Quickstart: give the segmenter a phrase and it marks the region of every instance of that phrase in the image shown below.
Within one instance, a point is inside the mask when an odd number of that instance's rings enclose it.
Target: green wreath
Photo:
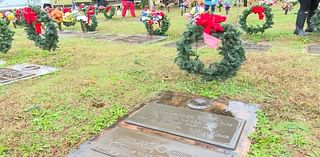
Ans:
[[[162,19],[158,22],[160,22],[160,26],[161,27],[154,29],[153,24],[149,24],[148,21],[144,22],[147,32],[151,35],[165,35],[168,30],[170,25],[170,21],[167,15],[164,15]]]
[[[58,46],[57,45],[59,41],[58,39],[57,26],[56,22],[55,22],[49,17],[47,13],[43,11],[38,7],[33,6],[29,8],[35,12],[37,16],[36,21],[31,24],[28,23],[26,18],[23,19],[25,30],[27,33],[28,39],[29,39],[35,42],[35,46],[36,46],[44,50],[46,50],[51,51],[51,50],[55,51]],[[44,33],[37,33],[36,28],[36,23],[38,23],[42,25],[41,29],[44,28]]]
[[[105,18],[108,19],[113,19],[111,18],[115,15],[116,9],[113,7],[111,7],[109,11],[105,10],[103,13]]]
[[[241,27],[247,34],[251,34],[264,33],[266,29],[271,28],[274,23],[273,20],[273,14],[271,13],[272,9],[269,6],[265,5],[260,5],[262,6],[255,5],[257,6],[253,6],[250,8],[245,9],[240,17],[239,22],[239,23]],[[255,8],[258,8],[261,7],[263,8],[263,14],[259,15],[259,18],[265,16],[265,23],[261,26],[262,25],[251,26],[253,25],[248,26],[247,23],[247,17],[252,13],[253,13]]]
[[[315,14],[312,16],[311,21],[311,28],[313,28],[316,33],[320,34],[320,10],[318,10],[320,9],[316,10]]]
[[[96,31],[96,29],[98,25],[97,19],[95,15],[91,15],[93,16],[90,16],[90,24],[88,24],[88,22],[81,19],[80,21],[81,27],[83,32],[89,32]]]
[[[8,26],[6,21],[2,20],[0,20],[0,52],[6,54],[10,49],[11,48],[13,39],[14,33]]]
[[[203,38],[203,29],[201,26],[190,24],[187,29],[183,34],[182,40],[177,43],[177,49],[178,53],[175,59],[175,63],[180,67],[180,69],[192,74],[201,75],[203,79],[207,81],[211,81],[217,79],[225,79],[232,76],[236,74],[241,65],[245,60],[245,53],[240,36],[240,32],[231,25],[227,24],[221,25],[224,29],[223,33],[219,32],[213,33],[211,35],[221,40],[223,46],[218,49],[219,53],[224,58],[218,63],[212,63],[206,67],[203,62],[199,60],[199,56],[192,48],[191,44]]]

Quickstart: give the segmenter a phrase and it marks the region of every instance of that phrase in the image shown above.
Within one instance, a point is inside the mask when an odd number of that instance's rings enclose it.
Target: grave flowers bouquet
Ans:
[[[164,35],[167,31],[169,27],[170,23],[168,17],[167,19],[167,15],[163,14],[165,13],[161,11],[154,11],[146,10],[142,12],[140,17],[140,21],[143,22],[146,28],[146,29],[150,35]],[[157,27],[159,28],[154,29],[154,24],[159,26]]]
[[[63,17],[63,25],[65,25],[67,27],[74,26],[76,24],[77,20],[77,12],[71,12],[73,13],[69,12],[66,12]]]

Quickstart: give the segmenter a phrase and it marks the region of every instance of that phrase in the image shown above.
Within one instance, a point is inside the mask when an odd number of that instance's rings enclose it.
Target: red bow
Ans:
[[[220,25],[220,23],[226,21],[226,17],[225,16],[215,15],[216,14],[202,13],[204,14],[200,14],[199,17],[196,18],[196,24],[200,26],[204,27],[204,29],[203,31],[208,34],[211,34],[211,31],[216,32],[224,32],[224,28]]]
[[[106,12],[109,12],[111,8],[111,6],[107,6],[106,8]]]
[[[259,20],[263,20],[264,18],[264,13],[263,15],[264,11],[264,8],[260,6],[254,6],[256,7],[252,7],[252,13],[257,14],[258,14],[259,18]]]
[[[63,13],[71,12],[71,8],[63,8]]]
[[[34,25],[36,33],[38,34],[42,34],[41,33],[42,24],[39,22]]]
[[[88,10],[87,12],[88,24],[89,26],[91,17],[92,16],[96,13],[92,10]]]
[[[33,23],[37,20],[37,16],[35,12],[30,8],[26,7],[27,8],[24,8],[23,16],[26,21],[29,25]]]
[[[80,10],[81,9],[85,8],[86,5],[83,3],[79,5]]]

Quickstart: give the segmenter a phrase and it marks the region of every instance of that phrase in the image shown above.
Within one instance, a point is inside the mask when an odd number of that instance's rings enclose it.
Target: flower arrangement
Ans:
[[[103,13],[105,18],[108,19],[113,19],[111,18],[115,15],[116,9],[113,7],[109,6],[103,7],[105,6],[99,6],[99,12],[102,12]]]
[[[76,24],[77,20],[76,16],[77,14],[77,12],[66,12],[63,17],[63,25],[67,27],[74,26]]]
[[[146,29],[150,35],[166,35],[164,34],[168,31],[170,24],[170,22],[167,16],[167,15],[163,14],[165,13],[161,11],[154,11],[146,10],[141,13],[140,21],[144,23],[146,28]],[[159,28],[154,29],[154,24],[159,26],[157,27]]]

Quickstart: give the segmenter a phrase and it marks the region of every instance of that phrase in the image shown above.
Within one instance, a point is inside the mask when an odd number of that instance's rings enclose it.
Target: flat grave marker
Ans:
[[[84,144],[81,149],[69,155],[69,157],[90,157],[95,156],[100,157],[231,157],[231,155],[223,153],[211,151],[211,150],[201,148],[197,146],[194,146],[159,137],[160,136],[146,134],[131,130],[125,128],[117,127],[112,129],[111,129],[105,134],[97,138],[95,141]]]
[[[206,47],[207,45],[203,42],[205,41],[202,40],[192,43],[192,45],[191,45],[193,49],[201,49]],[[177,41],[172,41],[174,42],[167,43],[163,45],[163,47],[176,48],[177,46]]]
[[[126,123],[132,124],[164,132],[207,143],[231,149],[235,149],[245,123],[244,120],[234,118],[221,115],[209,113],[182,108],[166,105],[155,103],[151,103],[135,114],[131,117],[126,120]]]
[[[308,46],[308,51],[309,53],[320,54],[320,44],[313,44]]]
[[[258,43],[249,42],[245,42],[243,45],[245,50],[250,51],[254,51],[263,52],[268,51],[271,47],[271,45],[269,44],[264,44],[260,43],[256,44]]]

